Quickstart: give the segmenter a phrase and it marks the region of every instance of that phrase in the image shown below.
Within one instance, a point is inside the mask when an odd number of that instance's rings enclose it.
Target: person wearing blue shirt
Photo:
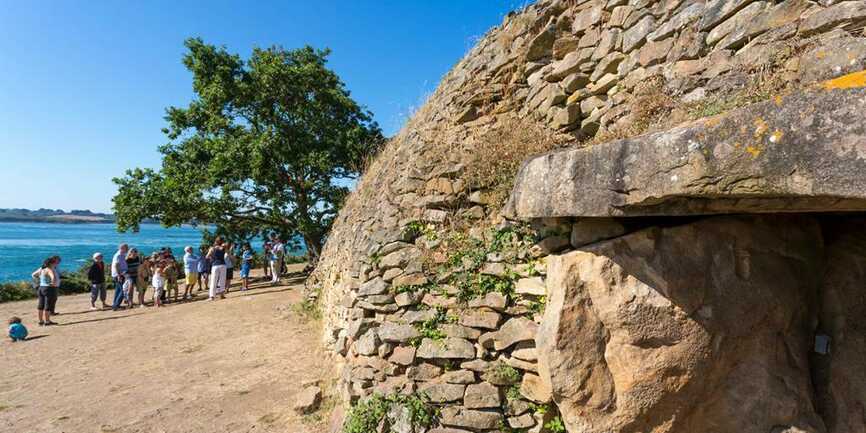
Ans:
[[[185,278],[185,290],[183,295],[183,299],[193,298],[193,289],[199,280],[199,273],[198,273],[200,257],[194,254],[192,246],[186,246],[184,250],[185,252],[183,259]]]
[[[21,323],[21,319],[18,317],[13,317],[9,319],[9,327],[8,334],[12,341],[13,342],[26,340],[28,332],[25,326]]]
[[[123,284],[128,275],[128,269],[126,261],[126,256],[129,249],[128,245],[126,243],[122,243],[113,257],[111,267],[111,275],[113,280],[115,292],[112,308],[115,311],[119,309],[124,298],[123,288]]]
[[[241,268],[240,275],[241,276],[243,285],[242,290],[249,290],[249,282],[250,272],[252,268],[253,262],[253,253],[250,244],[246,243],[243,248]]]

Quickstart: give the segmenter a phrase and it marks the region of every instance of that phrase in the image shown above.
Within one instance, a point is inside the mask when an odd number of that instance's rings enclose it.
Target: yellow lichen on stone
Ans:
[[[822,86],[825,90],[842,89],[846,89],[866,87],[866,70],[845,75],[831,80],[823,82]]]
[[[746,147],[745,151],[751,155],[753,159],[758,157],[760,155],[761,151],[758,147],[750,145]]]

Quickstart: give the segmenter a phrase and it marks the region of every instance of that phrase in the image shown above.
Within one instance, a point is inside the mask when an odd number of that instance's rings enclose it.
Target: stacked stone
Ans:
[[[615,131],[629,126],[636,120],[627,102],[638,84],[653,76],[663,77],[668,84],[662,93],[692,103],[713,92],[743,85],[747,77],[744,72],[755,70],[775,60],[779,54],[808,46],[802,39],[834,29],[855,28],[866,20],[866,5],[858,1],[836,2],[827,9],[813,1],[793,0],[779,2],[746,0],[670,1],[638,1],[598,0],[577,2],[577,6],[547,19],[545,29],[530,40],[523,75],[527,88],[518,94],[526,96],[521,113],[532,113],[557,130],[578,130],[585,136],[593,136],[600,130]],[[813,50],[812,54],[791,60],[784,65],[787,79],[807,82],[827,78],[818,71],[827,71],[828,60]],[[822,49],[835,57],[844,52],[853,54],[851,63],[836,61],[844,72],[861,69],[866,62],[866,49],[856,36],[840,31],[836,36],[840,45],[836,50]]]
[[[425,274],[421,267],[421,257],[438,244],[421,237],[414,240],[405,237],[370,250],[370,259],[361,265],[356,281],[343,304],[350,309],[349,327],[338,331],[334,349],[347,359],[342,378],[343,397],[350,402],[373,394],[420,393],[433,404],[441,406],[440,427],[430,432],[452,433],[498,429],[503,426],[530,431],[541,431],[546,415],[532,413],[530,403],[545,404],[551,401],[550,392],[539,379],[534,340],[538,324],[524,302],[539,299],[546,294],[543,275],[534,275],[527,261],[543,261],[546,255],[567,247],[569,238],[558,235],[548,237],[533,245],[525,245],[513,254],[490,254],[478,272],[503,278],[509,271],[516,274],[514,300],[499,292],[491,292],[463,303],[457,301],[455,288],[442,283],[440,291],[401,291],[397,294],[394,288],[423,286],[438,277]],[[438,326],[443,338],[423,338],[416,325],[434,318],[438,309],[445,311],[455,320]],[[519,390],[519,397],[505,398],[509,389]],[[500,374],[504,368],[516,373],[516,377]]]
[[[445,227],[454,219],[478,221],[478,227],[497,222],[483,190],[477,190],[468,182],[460,156],[485,130],[495,127],[503,113],[535,118],[553,133],[566,133],[578,138],[626,127],[636,118],[630,100],[639,85],[654,76],[665,78],[662,92],[685,101],[697,101],[719,91],[742,86],[752,72],[766,67],[781,52],[792,53],[779,71],[792,82],[806,83],[866,68],[866,41],[861,32],[866,19],[866,2],[718,0],[697,1],[581,0],[573,1],[541,1],[505,18],[502,25],[484,37],[443,79],[435,93],[373,162],[340,212],[311,282],[324,309],[325,344],[341,356],[336,360],[344,365],[341,389],[347,402],[375,393],[425,391],[442,407],[443,432],[495,430],[503,426],[541,430],[541,420],[529,413],[529,402],[549,402],[549,393],[535,375],[538,368],[532,333],[538,320],[520,303],[508,303],[494,293],[460,306],[448,293],[397,292],[396,288],[439,282],[422,265],[435,244],[407,236],[404,228],[413,220]],[[621,235],[625,229],[615,221],[586,219],[565,227],[559,219],[538,222],[553,232],[570,231],[570,236],[553,235],[526,249],[524,259],[505,261],[490,256],[480,271],[495,274],[510,270],[521,275],[514,288],[522,297],[542,297],[545,292],[546,278],[522,272],[529,258],[544,259],[545,255]],[[445,339],[423,340],[414,325],[428,320],[436,307],[445,308],[459,320],[442,326]],[[522,371],[521,398],[510,404],[503,394],[512,385],[500,382],[487,372],[499,364]],[[552,194],[544,199],[557,204],[568,200]]]

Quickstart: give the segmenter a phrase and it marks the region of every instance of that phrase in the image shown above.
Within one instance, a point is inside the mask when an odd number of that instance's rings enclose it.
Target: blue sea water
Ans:
[[[201,228],[186,226],[174,228],[164,228],[156,224],[142,224],[139,233],[118,233],[114,224],[61,224],[39,223],[0,223],[0,282],[27,280],[31,272],[39,266],[44,258],[54,255],[61,256],[61,271],[73,271],[79,268],[96,252],[101,252],[109,261],[120,243],[125,242],[147,254],[162,247],[170,247],[178,257],[186,245],[198,246],[201,242],[202,236]],[[260,252],[262,242],[252,242],[253,248]]]

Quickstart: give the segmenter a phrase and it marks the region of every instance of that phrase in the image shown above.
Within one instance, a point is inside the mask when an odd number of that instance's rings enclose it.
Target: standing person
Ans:
[[[129,308],[134,308],[135,288],[135,284],[138,278],[138,274],[141,263],[141,258],[136,248],[131,248],[128,253],[126,258],[127,268],[127,277],[125,283],[128,281],[125,291],[125,299]]]
[[[53,316],[60,315],[56,310],[56,304],[59,297],[59,294],[61,283],[62,274],[59,268],[61,261],[61,257],[56,255],[52,257],[54,261],[53,269],[56,277],[51,286],[51,290],[49,294],[48,302],[50,314]]]
[[[119,245],[117,252],[113,256],[111,267],[111,274],[113,281],[115,291],[112,306],[112,311],[117,311],[120,307],[121,303],[123,300],[123,283],[127,275],[127,268],[126,257],[129,247],[125,242]]]
[[[279,283],[282,272],[282,264],[284,249],[284,245],[279,237],[274,237],[274,242],[272,246],[271,265],[272,279],[271,281],[274,285]]]
[[[242,283],[243,285],[241,290],[245,291],[249,289],[249,284],[250,272],[252,268],[253,264],[253,253],[251,247],[249,243],[245,243],[243,248],[241,268],[240,272],[240,276],[242,279]]]
[[[234,244],[229,243],[226,248],[225,260],[226,264],[226,278],[225,293],[228,293],[229,291],[234,274],[234,265],[236,261],[236,258],[234,254]]]
[[[40,268],[32,273],[32,277],[40,282],[37,290],[38,300],[37,306],[38,322],[39,326],[44,326],[57,324],[50,320],[51,313],[50,304],[50,299],[53,285],[55,281],[60,279],[56,276],[55,265],[55,257],[50,257],[45,260]]]
[[[265,241],[263,245],[262,265],[265,278],[270,278],[270,262],[271,248],[272,246],[270,241]]]
[[[207,256],[211,261],[212,265],[211,270],[209,289],[209,299],[214,300],[217,294],[222,299],[226,298],[224,294],[226,281],[226,271],[225,252],[222,239],[217,237],[214,244],[208,251]]]
[[[165,263],[161,260],[154,263],[153,275],[152,280],[152,285],[154,289],[154,294],[153,299],[155,307],[162,307],[162,297],[165,285],[165,276],[164,278]]]
[[[135,284],[138,295],[139,304],[139,308],[145,307],[145,296],[148,285],[149,285],[152,272],[152,265],[153,263],[149,257],[145,257],[142,261],[138,269],[138,275]]]
[[[183,261],[185,276],[185,290],[183,296],[184,300],[193,298],[193,289],[199,280],[198,265],[200,258],[194,254],[192,246],[186,246],[184,249],[185,253],[183,257]]]
[[[95,303],[98,297],[100,299],[103,309],[107,308],[106,299],[105,274],[103,255],[98,252],[93,254],[93,262],[88,270],[88,279],[91,285],[91,309],[96,310],[97,308]]]
[[[179,273],[178,264],[175,259],[170,250],[169,249],[165,257],[166,265],[164,269],[166,293],[165,297],[167,298],[171,295],[173,299],[172,302],[177,302],[179,293],[178,279]]]
[[[201,254],[198,263],[199,283],[198,287],[198,291],[201,291],[205,285],[201,282],[203,281],[206,285],[208,281],[209,283],[209,278],[211,270],[211,260],[206,256],[207,250],[205,246],[200,246],[200,252]]]

